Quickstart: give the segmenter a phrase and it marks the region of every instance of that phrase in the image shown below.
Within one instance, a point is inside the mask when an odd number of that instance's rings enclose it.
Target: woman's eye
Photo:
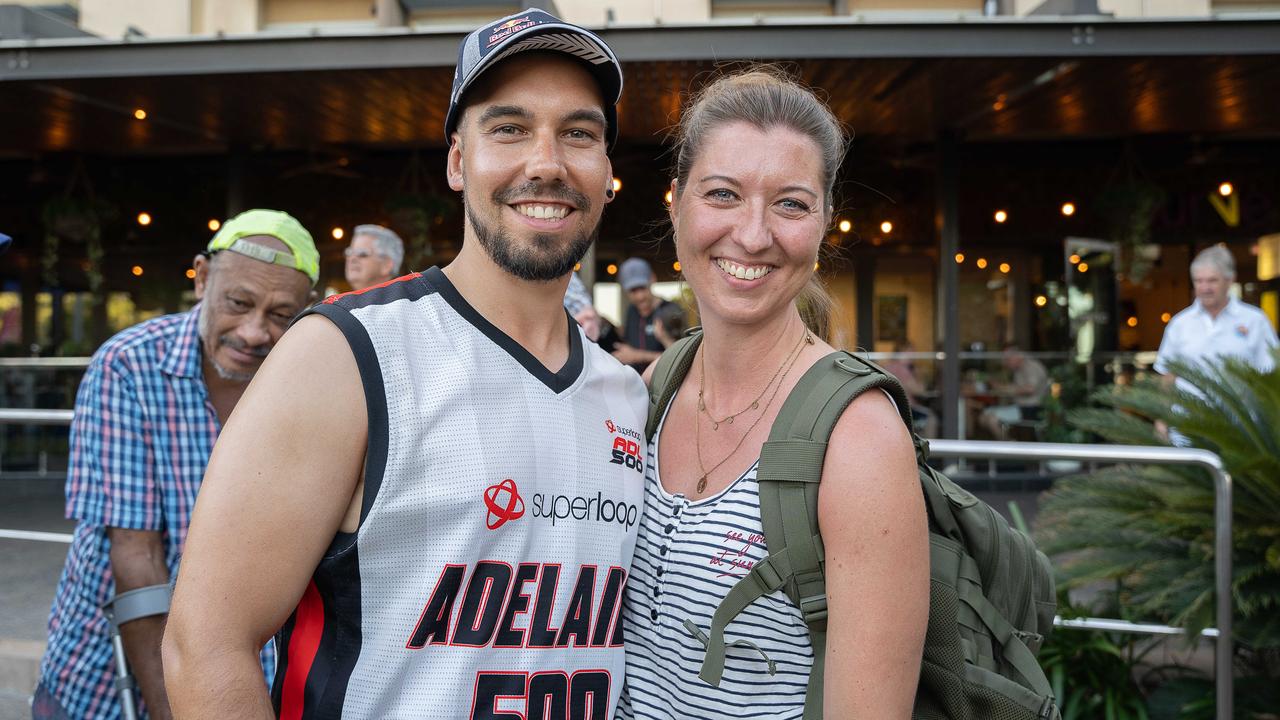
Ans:
[[[731,201],[737,197],[733,191],[722,188],[712,190],[707,193],[707,197],[713,200],[720,201]]]
[[[785,199],[780,203],[786,210],[799,213],[806,212],[810,210],[809,206],[805,203],[799,200],[793,199]]]

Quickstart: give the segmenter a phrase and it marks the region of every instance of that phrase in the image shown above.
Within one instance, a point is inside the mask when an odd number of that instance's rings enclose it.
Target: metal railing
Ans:
[[[1085,462],[1130,462],[1165,465],[1196,465],[1208,469],[1213,476],[1215,485],[1215,535],[1214,550],[1215,566],[1216,626],[1212,635],[1216,642],[1215,669],[1216,719],[1229,720],[1233,712],[1232,617],[1232,481],[1219,456],[1206,450],[1187,448],[1046,443],[935,440],[928,443],[932,457],[976,457],[1011,460],[1075,460]],[[1090,618],[1054,622],[1065,627],[1157,634],[1176,634],[1184,631],[1166,626],[1152,626],[1115,620]]]
[[[931,457],[968,458],[1039,461],[1046,460],[1074,460],[1084,462],[1129,462],[1166,465],[1197,465],[1209,470],[1215,481],[1215,567],[1216,627],[1203,630],[1201,635],[1215,640],[1215,671],[1216,719],[1229,720],[1233,714],[1232,623],[1232,480],[1220,457],[1206,450],[1187,448],[1079,444],[933,440],[928,443]],[[1156,635],[1180,635],[1186,632],[1176,627],[1103,618],[1064,619],[1059,617],[1054,622],[1058,627]],[[0,410],[0,424],[70,424],[72,414],[69,410],[7,410]],[[69,543],[72,537],[66,534],[0,529],[0,538]]]

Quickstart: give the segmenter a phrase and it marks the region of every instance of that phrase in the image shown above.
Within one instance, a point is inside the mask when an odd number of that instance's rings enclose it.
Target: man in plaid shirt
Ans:
[[[291,216],[277,211],[251,210],[228,221],[194,262],[196,295],[201,302],[188,312],[147,320],[114,336],[97,350],[79,388],[70,437],[70,454],[66,488],[68,516],[79,520],[50,615],[48,645],[32,707],[35,720],[66,718],[110,720],[121,716],[108,624],[100,607],[117,595],[133,589],[167,583],[176,574],[194,501],[217,435],[260,364],[295,316],[306,307],[318,275],[318,255],[310,234]],[[170,718],[161,669],[160,642],[165,616],[152,616],[120,626],[128,660],[143,697],[141,715]],[[268,682],[275,666],[270,646],[261,655]]]

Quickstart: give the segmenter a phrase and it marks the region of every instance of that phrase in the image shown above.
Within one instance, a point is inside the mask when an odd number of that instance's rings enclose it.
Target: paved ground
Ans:
[[[44,642],[47,616],[68,546],[64,544],[18,540],[0,539],[0,633],[0,720],[25,720],[30,717],[29,703]],[[62,518],[62,480],[17,483],[0,481],[0,528],[65,533],[69,533],[74,524]]]

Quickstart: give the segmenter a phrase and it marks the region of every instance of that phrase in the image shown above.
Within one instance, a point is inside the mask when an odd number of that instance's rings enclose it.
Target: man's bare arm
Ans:
[[[131,590],[154,585],[167,585],[170,579],[165,557],[166,553],[161,532],[133,530],[108,527],[107,534],[111,544],[109,556],[117,596]],[[138,619],[120,626],[120,632],[131,671],[145,700],[149,716],[155,720],[167,720],[171,716],[165,691],[161,660],[161,640],[165,623],[165,616],[151,616]]]
[[[306,317],[290,330],[270,354],[218,439],[195,507],[163,646],[167,688],[174,715],[183,718],[274,718],[258,659],[259,649],[291,614],[354,499],[364,459],[367,439],[367,413],[362,385],[352,353],[337,327],[322,317]]]

